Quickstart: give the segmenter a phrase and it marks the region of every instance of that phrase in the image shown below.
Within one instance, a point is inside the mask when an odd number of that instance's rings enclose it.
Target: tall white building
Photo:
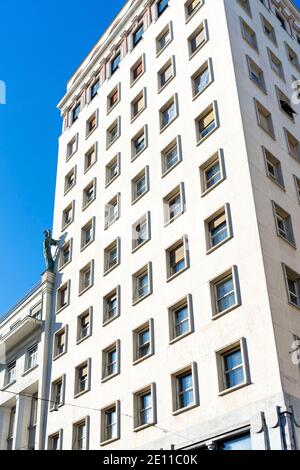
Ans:
[[[299,364],[300,312],[300,157],[299,100],[294,88],[300,78],[300,13],[290,0],[257,0],[136,0],[128,2],[73,76],[59,105],[63,119],[63,131],[60,137],[53,237],[59,241],[51,319],[47,334],[50,352],[43,366],[43,391],[38,397],[46,409],[41,411],[40,438],[35,448],[61,449],[180,449],[184,448],[235,449],[292,449],[300,447],[300,368]],[[8,436],[9,424],[2,423],[2,435]],[[1,404],[12,398],[1,392]]]

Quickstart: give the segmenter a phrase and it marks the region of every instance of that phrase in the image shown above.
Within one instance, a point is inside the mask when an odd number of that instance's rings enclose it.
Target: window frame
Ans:
[[[102,408],[100,413],[101,415],[101,419],[100,440],[100,446],[104,446],[112,443],[120,439],[120,402],[121,401],[117,400]],[[107,438],[106,421],[106,413],[110,411],[115,409],[116,417],[116,436],[112,438]]]
[[[175,303],[168,307],[169,331],[169,344],[171,345],[180,341],[193,333],[194,333],[194,321],[193,308],[192,295],[188,293],[186,296]],[[175,314],[184,307],[186,305],[188,317],[187,315],[188,326],[188,330],[182,334],[176,336],[176,329]]]
[[[215,351],[216,360],[219,391],[218,395],[221,396],[220,397],[234,392],[251,384],[250,370],[248,352],[246,339],[243,337],[232,343]],[[230,353],[235,351],[239,349],[241,352],[241,356],[242,360],[241,364],[243,368],[243,373],[244,381],[241,383],[232,387],[228,387],[225,372],[224,357]]]
[[[77,324],[76,341],[76,345],[80,344],[92,336],[93,322],[93,307],[91,306],[79,315],[77,317]],[[82,329],[81,320],[88,315],[89,319],[89,323],[88,332],[86,336],[82,336]]]
[[[109,324],[116,319],[121,315],[121,303],[120,301],[121,289],[120,285],[118,285],[104,296],[103,297],[103,306],[102,325],[103,327]],[[107,310],[108,300],[114,298],[115,296],[116,302],[116,314],[112,316],[109,318],[107,314]]]
[[[177,277],[189,269],[190,265],[189,246],[188,235],[183,235],[182,237],[170,246],[165,250],[166,262],[166,282],[170,282]],[[172,273],[171,266],[171,253],[182,246],[184,254],[184,266],[178,271]]]
[[[133,392],[133,407],[134,413],[133,431],[138,432],[157,424],[157,412],[156,389],[156,384],[153,382],[148,385],[140,389]],[[148,422],[142,423],[140,415],[142,410],[140,401],[142,397],[146,395],[151,395],[151,417],[152,419]]]
[[[205,227],[206,243],[206,253],[207,255],[215,251],[225,244],[233,238],[233,231],[231,214],[230,203],[225,203],[222,207],[217,210],[207,218],[205,219],[204,223]],[[226,225],[227,237],[222,240],[218,243],[212,246],[209,226],[212,221],[219,217],[224,213],[226,221]]]
[[[154,344],[154,321],[151,317],[150,319],[136,327],[132,331],[132,338],[133,366],[137,365],[154,355],[155,351]],[[149,332],[149,352],[144,355],[140,355],[140,350],[139,335],[148,330]]]
[[[150,211],[147,211],[144,215],[137,220],[133,225],[132,223],[132,253],[134,253],[141,248],[148,242],[151,240],[151,216]],[[137,238],[135,236],[138,232],[137,233],[136,227],[142,223],[145,222],[146,228],[147,237],[141,242],[137,244],[135,242]]]
[[[209,282],[211,294],[212,316],[212,320],[217,320],[223,316],[229,313],[242,305],[240,289],[238,271],[237,266],[234,265],[219,275],[215,277]],[[219,311],[217,304],[219,299],[217,293],[217,286],[223,282],[232,277],[233,288],[233,292],[235,297],[235,302],[227,308],[221,311]]]
[[[103,349],[102,350],[102,354],[101,383],[105,383],[119,375],[121,373],[120,366],[121,344],[120,340],[119,339],[112,343]],[[115,364],[115,368],[116,368],[115,372],[109,374],[107,370],[109,366],[113,364],[108,362],[108,355],[114,351],[116,356]]]
[[[204,197],[223,182],[226,178],[225,164],[224,157],[223,149],[219,149],[202,164],[199,169],[200,173],[201,191],[201,197]],[[218,173],[220,173],[220,179],[210,187],[207,187],[207,180],[206,175],[208,170],[212,168],[218,161],[220,169]]]
[[[118,237],[112,241],[109,245],[104,248],[104,266],[103,275],[105,276],[112,272],[112,271],[120,265],[121,261],[121,255],[120,250],[121,246],[121,241],[120,237]],[[107,259],[112,250],[116,250],[116,262],[111,266],[109,266],[108,259]]]
[[[141,268],[132,275],[132,305],[134,306],[144,300],[148,297],[153,293],[153,288],[152,267],[152,262],[148,262]],[[147,293],[137,297],[136,293],[138,290],[138,279],[145,274],[147,274],[148,278],[148,289]]]
[[[199,399],[198,376],[197,366],[196,362],[193,362],[188,365],[172,373],[171,374],[172,396],[172,415],[175,416],[188,411],[198,406],[199,406]],[[193,396],[193,402],[187,406],[183,407],[180,407],[179,398],[179,394],[178,379],[189,374],[192,376]]]

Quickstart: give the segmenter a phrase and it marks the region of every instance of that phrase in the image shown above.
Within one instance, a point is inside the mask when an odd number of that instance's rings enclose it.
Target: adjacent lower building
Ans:
[[[39,415],[34,448],[81,450],[156,449],[299,449],[300,443],[300,157],[299,102],[300,12],[290,0],[135,0],[127,3],[68,82],[67,91],[59,105],[64,124],[59,146],[53,237],[58,242],[54,272],[44,274],[35,297],[48,296],[37,330],[24,329],[24,349],[15,327],[10,333],[18,352],[12,346],[3,369],[4,389],[0,396],[5,407],[0,446],[10,445],[11,423],[15,419],[13,448],[29,445],[31,419],[19,419],[18,392],[37,396]],[[35,372],[8,384],[6,378],[16,357],[25,357],[34,342],[41,358]],[[0,332],[20,317],[18,308],[0,324]],[[21,312],[28,312],[26,301]],[[17,395],[7,395],[11,388]]]

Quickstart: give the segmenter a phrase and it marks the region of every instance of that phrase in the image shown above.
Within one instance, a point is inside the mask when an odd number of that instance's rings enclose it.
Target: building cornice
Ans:
[[[109,48],[115,39],[125,28],[131,16],[136,17],[136,11],[143,3],[145,8],[152,4],[154,0],[132,0],[127,10],[123,14],[123,18],[119,18],[129,1],[127,1],[120,13],[115,18],[110,25],[102,35],[90,52],[87,57],[82,63],[70,79],[71,84],[67,91],[67,92],[57,106],[60,110],[63,108],[71,96],[74,95],[80,83],[83,82],[81,88],[85,85],[84,81],[89,73],[91,72],[97,63],[103,62],[103,55],[107,50],[111,55],[111,51]],[[101,42],[109,30],[111,30],[104,42]],[[84,65],[86,61],[88,63]]]

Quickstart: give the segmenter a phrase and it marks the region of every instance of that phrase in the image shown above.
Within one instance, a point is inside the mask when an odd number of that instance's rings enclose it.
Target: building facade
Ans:
[[[60,137],[53,231],[58,247],[54,276],[47,273],[54,285],[47,314],[46,346],[41,346],[49,360],[40,363],[39,396],[41,403],[39,439],[35,448],[74,449],[297,449],[300,445],[300,368],[299,364],[300,312],[300,139],[297,86],[300,75],[300,13],[290,0],[149,0],[128,2],[67,84],[67,92],[59,104],[63,120],[63,131]],[[5,427],[1,446],[10,435]],[[15,406],[11,396],[7,410]],[[20,381],[17,391],[27,388]],[[8,360],[2,374],[8,374]]]

